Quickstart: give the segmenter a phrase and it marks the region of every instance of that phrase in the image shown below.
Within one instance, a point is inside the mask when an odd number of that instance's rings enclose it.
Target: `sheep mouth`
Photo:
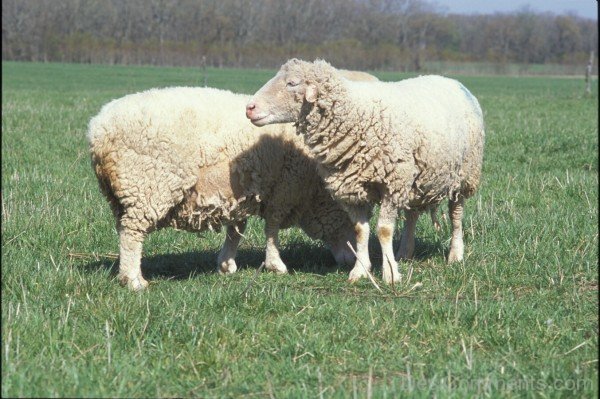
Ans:
[[[262,126],[266,124],[267,122],[266,118],[270,115],[266,115],[262,116],[253,118],[250,119],[251,123],[257,126]]]

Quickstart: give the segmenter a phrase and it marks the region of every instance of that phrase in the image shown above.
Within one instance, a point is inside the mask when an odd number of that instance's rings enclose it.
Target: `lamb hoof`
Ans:
[[[220,262],[218,269],[219,273],[224,275],[228,274],[232,274],[236,272],[237,270],[237,266],[234,260],[230,259],[225,261]]]
[[[279,260],[265,262],[265,265],[266,269],[277,274],[284,274],[288,273],[288,270],[286,266],[282,261],[278,259]]]
[[[147,288],[148,287],[148,283],[141,275],[134,278],[132,279],[126,276],[123,276],[119,277],[120,284],[123,286],[127,286],[129,290],[136,292],[141,291]]]

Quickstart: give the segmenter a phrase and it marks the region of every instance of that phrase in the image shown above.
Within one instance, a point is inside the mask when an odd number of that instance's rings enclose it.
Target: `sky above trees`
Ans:
[[[551,12],[555,14],[559,14],[574,13],[581,17],[597,20],[598,4],[597,0],[505,0],[501,1],[487,0],[432,0],[432,3],[440,5],[440,10],[445,9],[448,13],[471,14],[489,14],[497,12],[512,12],[521,10],[527,7],[536,12]]]

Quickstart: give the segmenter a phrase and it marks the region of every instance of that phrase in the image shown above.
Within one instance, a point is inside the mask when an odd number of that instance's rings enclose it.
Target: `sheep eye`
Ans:
[[[287,87],[293,87],[298,86],[299,83],[295,81],[290,81],[288,82],[287,83]]]

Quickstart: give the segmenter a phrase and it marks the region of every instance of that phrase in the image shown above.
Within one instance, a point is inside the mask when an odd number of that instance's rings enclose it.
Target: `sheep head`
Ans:
[[[338,238],[337,240],[328,244],[332,253],[337,264],[341,266],[348,266],[353,265],[356,259],[354,254],[348,245],[349,242],[353,249],[356,245],[356,239],[354,235],[350,237]]]
[[[303,106],[313,106],[319,98],[324,70],[336,70],[326,62],[321,60],[311,63],[295,59],[291,59],[285,63],[274,77],[258,90],[246,107],[246,116],[255,126],[263,126],[268,124],[279,123],[298,122]]]

